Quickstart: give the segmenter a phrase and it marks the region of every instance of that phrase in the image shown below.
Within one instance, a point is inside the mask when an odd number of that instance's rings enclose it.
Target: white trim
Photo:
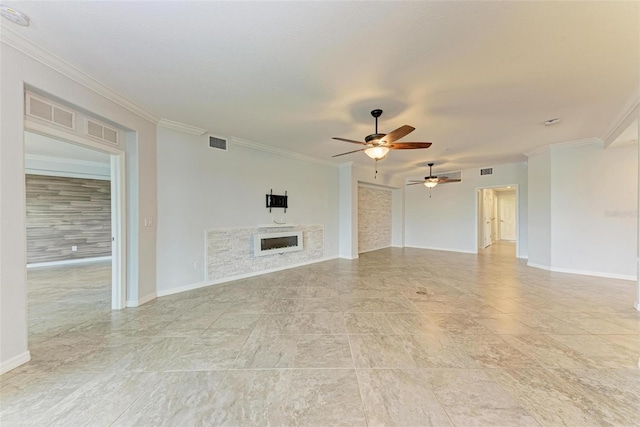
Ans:
[[[361,254],[378,250],[390,248],[393,247],[390,245],[386,245],[388,246],[375,247],[377,248],[370,249],[363,251],[359,251],[359,254]]]
[[[65,260],[55,261],[36,263],[27,264],[28,269],[34,268],[56,266],[79,264],[104,261],[110,260],[113,258],[110,256],[104,256],[102,257],[98,257],[84,258]]]
[[[625,275],[613,273],[601,272],[597,272],[582,270],[565,268],[557,267],[552,267],[544,265],[527,262],[527,266],[528,266],[552,272],[580,275],[607,278],[636,281],[636,276],[632,275]]]
[[[73,172],[66,172],[54,170],[38,169],[29,168],[25,168],[25,174],[34,175],[45,176],[64,177],[68,178],[91,179],[107,181],[110,181],[110,175],[101,175],[85,173]]]
[[[68,159],[59,157],[29,154],[25,154],[25,174],[49,176],[105,180],[110,181],[110,161],[104,163],[74,159]],[[95,172],[85,172],[73,169],[92,168]]]
[[[328,166],[338,167],[339,165],[330,161],[294,152],[287,150],[266,145],[250,141],[235,137],[229,137],[228,141],[238,145],[253,149],[296,159]]]
[[[515,258],[521,259],[528,260],[528,256],[518,256]]]
[[[453,252],[469,254],[477,254],[477,252],[467,250],[463,250],[450,248],[432,247],[413,245],[405,244],[405,248],[421,249],[430,250]]]
[[[586,139],[583,139],[550,144],[521,153],[528,157],[535,155],[541,154],[556,149],[567,148],[598,143],[603,143],[603,140],[599,138],[590,138]]]
[[[158,121],[157,125],[161,127],[174,130],[185,133],[199,136],[205,134],[208,130],[193,126],[170,120],[162,118]]]
[[[161,297],[197,289],[247,278],[275,272],[304,266],[337,259],[339,257],[334,257],[324,258],[301,263],[300,263],[254,272],[233,276],[231,276],[211,281],[207,281],[195,283],[175,288],[164,290],[157,290],[157,297]]]
[[[640,117],[640,91],[636,91],[636,93],[632,95],[626,106],[616,121],[614,121],[610,127],[605,131],[601,139],[605,142],[605,148],[610,146],[617,138],[621,134],[625,131],[636,118]]]
[[[636,305],[635,303],[634,308],[638,311],[640,311],[640,302],[636,302]]]
[[[124,108],[138,116],[143,118],[154,124],[159,123],[159,118],[98,80],[82,71],[63,59],[36,44],[4,25],[2,29],[2,36],[0,41],[58,72],[87,88]]]
[[[112,309],[114,310],[126,308],[127,280],[127,232],[126,167],[126,156],[124,152],[120,153],[111,155],[110,163],[111,169],[110,173],[111,177],[111,223],[112,245]]]
[[[354,260],[359,259],[359,256],[354,257],[350,257],[338,256],[340,257],[336,257],[340,259],[350,260]]]
[[[30,351],[26,351],[5,361],[0,363],[0,375],[10,371],[30,361],[31,360]]]
[[[358,180],[357,183],[357,187],[370,188],[370,189],[388,191],[390,192],[394,190],[401,189],[401,187],[394,187],[386,185],[382,185]]]
[[[45,161],[55,163],[69,164],[85,166],[100,167],[109,167],[110,164],[109,161],[103,162],[99,162],[59,157],[42,155],[30,154],[25,154],[25,159],[30,160],[41,161]]]
[[[527,266],[531,267],[548,271],[552,271],[550,266],[548,266],[540,264],[532,263],[528,261],[527,264]]]
[[[147,303],[157,298],[157,296],[156,292],[154,292],[136,301],[134,300],[127,300],[126,303],[126,307],[129,308],[137,307]]]

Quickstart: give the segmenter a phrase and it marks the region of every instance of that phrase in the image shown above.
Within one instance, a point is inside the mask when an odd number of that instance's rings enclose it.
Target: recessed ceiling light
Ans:
[[[17,24],[23,26],[28,26],[30,22],[30,18],[23,13],[10,7],[4,5],[0,5],[0,15]]]
[[[544,123],[545,126],[548,126],[556,124],[562,120],[559,118],[555,118],[547,120]]]

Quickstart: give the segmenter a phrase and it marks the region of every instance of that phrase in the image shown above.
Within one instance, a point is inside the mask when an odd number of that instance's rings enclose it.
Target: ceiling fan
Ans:
[[[429,169],[429,176],[425,177],[424,180],[419,181],[415,180],[411,180],[407,185],[415,185],[422,184],[431,190],[434,187],[439,184],[449,183],[456,182],[461,182],[461,179],[454,179],[444,176],[439,177],[433,175],[432,170],[434,163],[428,163]]]
[[[421,149],[428,148],[433,144],[430,142],[394,142],[415,130],[413,126],[405,125],[387,134],[382,133],[378,133],[378,119],[384,111],[380,109],[373,109],[370,114],[375,118],[375,133],[367,136],[364,142],[348,139],[336,137],[332,139],[366,146],[360,149],[332,156],[337,157],[357,152],[364,151],[366,155],[377,161],[382,160],[386,157],[390,150],[401,149]]]

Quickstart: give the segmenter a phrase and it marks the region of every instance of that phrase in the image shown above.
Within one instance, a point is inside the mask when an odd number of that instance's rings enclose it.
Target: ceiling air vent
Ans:
[[[493,168],[483,168],[485,169],[480,169],[480,175],[489,175],[493,174]]]
[[[33,117],[70,129],[75,130],[75,113],[65,109],[47,100],[35,97],[31,94],[27,94],[26,99],[26,115]]]
[[[107,143],[115,145],[119,145],[118,138],[118,130],[109,127],[103,124],[93,120],[87,118],[87,122],[86,133],[87,135],[100,140]]]
[[[209,135],[209,144],[210,148],[213,148],[225,151],[227,151],[227,141],[228,140]]]

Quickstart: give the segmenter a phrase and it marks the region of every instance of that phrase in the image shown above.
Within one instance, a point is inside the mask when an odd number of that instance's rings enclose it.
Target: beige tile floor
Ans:
[[[158,299],[136,309],[110,312],[109,265],[97,264],[74,268],[50,268],[29,271],[29,331],[32,362],[1,376],[0,421],[2,427],[18,425],[98,426],[279,425],[331,426],[335,425],[578,426],[637,426],[640,422],[640,314],[632,308],[633,282],[551,273],[527,267],[524,261],[515,260],[513,244],[499,244],[477,255],[409,249],[387,249],[365,254],[357,261],[335,260]]]

